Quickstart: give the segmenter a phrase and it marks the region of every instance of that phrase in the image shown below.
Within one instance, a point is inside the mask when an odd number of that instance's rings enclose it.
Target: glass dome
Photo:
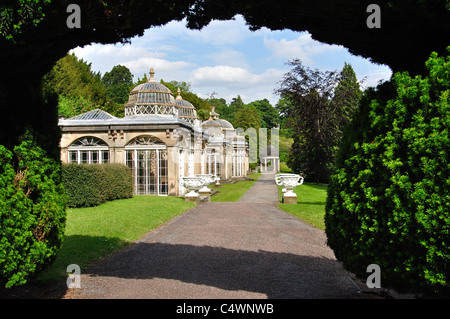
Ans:
[[[195,126],[197,126],[199,122],[199,119],[197,115],[195,107],[189,102],[182,99],[180,89],[178,88],[177,92],[177,96],[175,100],[175,104],[177,105],[178,109],[178,117],[190,123]]]
[[[218,121],[222,127],[222,128],[227,129],[234,129],[233,125],[229,122],[227,120],[221,119],[216,119],[216,121]]]
[[[146,82],[135,87],[130,93],[128,103],[125,104],[125,116],[142,115],[152,115],[152,114],[177,116],[178,113],[174,98],[171,91],[167,87],[155,81],[153,67],[150,70],[150,79]]]
[[[235,135],[235,130],[233,126],[229,121],[222,119],[219,118],[219,114],[215,112],[215,107],[213,106],[212,105],[210,114],[210,118],[202,123],[202,128],[204,129],[211,135],[217,136],[222,135],[225,133],[227,136],[234,135]]]
[[[210,118],[202,123],[201,126],[209,135],[218,137],[223,135],[222,130],[220,123],[215,120]]]

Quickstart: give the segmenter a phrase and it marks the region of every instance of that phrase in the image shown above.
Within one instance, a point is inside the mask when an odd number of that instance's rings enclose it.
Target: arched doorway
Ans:
[[[153,136],[139,136],[130,141],[125,147],[126,155],[126,165],[131,168],[134,184],[134,193],[137,195],[168,195],[168,180],[167,147],[161,140]]]

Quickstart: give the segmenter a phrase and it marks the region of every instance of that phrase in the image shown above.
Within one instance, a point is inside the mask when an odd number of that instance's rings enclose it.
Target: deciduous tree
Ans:
[[[107,101],[105,88],[101,81],[100,73],[95,72],[91,70],[91,64],[81,59],[79,59],[73,54],[68,54],[57,62],[50,72],[45,75],[42,80],[43,92],[45,96],[49,96],[53,94],[57,95],[58,99],[58,114],[70,117],[97,108],[104,109]]]
[[[289,166],[295,171],[304,173],[306,179],[316,182],[326,182],[333,166],[336,147],[341,137],[343,127],[348,124],[352,115],[358,104],[360,96],[359,86],[351,66],[346,63],[341,73],[334,71],[327,71],[323,72],[305,67],[299,59],[288,62],[293,69],[286,74],[277,92],[290,102],[279,106],[288,119],[287,124],[292,128],[294,141],[289,159]]]
[[[106,96],[108,100],[107,111],[111,114],[118,117],[122,117],[124,114],[124,105],[128,100],[130,92],[133,88],[133,75],[129,69],[125,66],[121,65],[117,65],[112,68],[110,72],[105,73],[102,78],[102,82],[105,88],[106,92]]]

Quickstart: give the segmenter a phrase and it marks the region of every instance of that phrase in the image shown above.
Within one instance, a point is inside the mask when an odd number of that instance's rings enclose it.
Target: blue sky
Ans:
[[[250,31],[241,16],[236,16],[234,20],[224,21],[213,21],[206,27],[201,30],[190,30],[185,27],[185,22],[171,22],[164,26],[148,29],[142,37],[136,37],[131,40],[131,44],[102,45],[94,44],[73,50],[77,56],[92,64],[92,69],[103,74],[111,70],[113,66],[120,64],[128,67],[136,79],[149,73],[150,66],[154,68],[156,79],[183,81],[191,83],[191,90],[201,97],[207,97],[214,93],[230,102],[233,97],[240,95],[245,104],[266,97],[274,106],[279,97],[273,93],[289,68],[285,63],[295,58],[300,58],[307,67],[323,70],[341,70],[345,62],[351,64],[359,80],[365,78],[364,87],[376,85],[379,80],[388,80],[392,72],[387,66],[372,64],[368,60],[351,55],[344,47],[327,45],[313,40],[307,32],[299,33],[288,30],[272,31],[264,28],[254,32]]]

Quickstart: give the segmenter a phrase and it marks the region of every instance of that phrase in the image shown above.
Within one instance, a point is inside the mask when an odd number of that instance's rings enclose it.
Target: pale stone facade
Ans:
[[[62,134],[60,145],[61,149],[61,159],[63,163],[120,163],[129,166],[132,172],[136,194],[145,194],[183,196],[185,191],[181,181],[183,176],[194,176],[198,174],[214,174],[222,180],[245,176],[249,168],[248,153],[244,136],[238,136],[230,123],[218,118],[218,114],[212,111],[210,119],[202,123],[197,116],[194,108],[189,102],[182,100],[180,93],[175,100],[169,89],[155,81],[153,69],[149,80],[132,90],[129,101],[125,106],[125,118],[118,118],[98,109],[67,119],[60,119],[59,124]]]

